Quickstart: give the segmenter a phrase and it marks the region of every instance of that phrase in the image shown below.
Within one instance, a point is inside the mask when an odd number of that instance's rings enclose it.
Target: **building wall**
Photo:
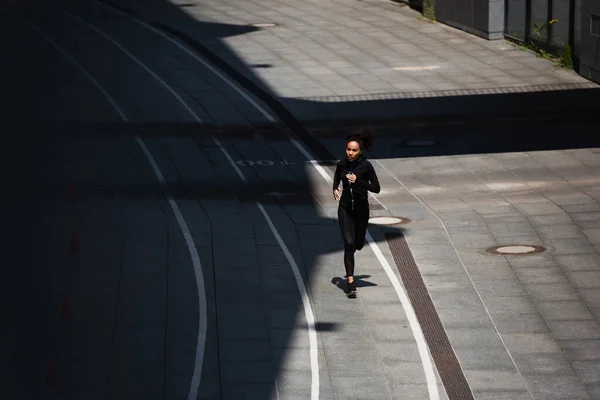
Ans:
[[[435,1],[435,13],[438,21],[472,33],[487,39],[503,39],[505,35],[522,40],[538,38],[556,48],[561,48],[567,45],[571,45],[580,64],[579,73],[589,79],[600,82],[600,25],[600,0],[440,0]],[[537,35],[535,25],[546,24],[547,28]],[[412,3],[422,4],[422,0],[408,0]],[[550,26],[548,22],[553,19],[558,20]]]
[[[574,30],[574,50],[576,54],[580,54],[581,34],[581,28],[582,6],[582,0],[575,0],[575,7]]]
[[[441,22],[464,30],[488,39],[500,39],[504,37],[504,20],[505,0],[436,0],[435,7],[435,12],[437,20]]]
[[[580,26],[581,33],[580,56],[580,69],[579,73],[586,78],[600,83],[600,1],[596,0],[582,0],[581,7],[581,22]]]
[[[527,0],[506,0],[507,13],[506,28],[507,35],[523,40],[527,39],[524,35],[528,34],[528,38],[533,39],[539,39],[556,47],[561,47],[570,42],[570,32],[571,26],[570,13],[571,1],[575,1],[575,8],[581,0],[535,0],[529,0],[530,4],[530,10],[529,21],[527,21]],[[541,31],[539,37],[536,31],[536,25],[545,24],[547,28]],[[549,22],[553,19],[558,21],[550,25]],[[551,5],[552,9],[548,9]]]

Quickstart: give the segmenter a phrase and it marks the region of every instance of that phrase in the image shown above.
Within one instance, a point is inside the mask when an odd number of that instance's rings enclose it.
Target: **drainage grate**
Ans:
[[[397,267],[406,288],[408,296],[415,311],[418,320],[442,381],[446,390],[449,400],[463,400],[474,399],[470,388],[450,343],[412,255],[404,237],[401,233],[387,233],[385,236]]]

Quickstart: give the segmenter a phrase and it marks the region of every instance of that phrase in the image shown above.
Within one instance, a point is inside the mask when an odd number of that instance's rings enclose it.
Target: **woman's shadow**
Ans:
[[[364,287],[369,287],[378,286],[377,284],[364,280],[371,277],[371,275],[354,275],[354,281],[357,288]],[[331,283],[336,286],[346,294],[347,288],[347,283],[346,276],[342,277],[336,277],[332,278]]]

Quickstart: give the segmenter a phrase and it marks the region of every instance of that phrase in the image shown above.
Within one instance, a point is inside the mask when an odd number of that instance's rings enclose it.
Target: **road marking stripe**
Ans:
[[[192,383],[188,399],[197,399],[197,388],[199,384],[202,370],[202,365],[204,357],[207,326],[207,317],[205,285],[201,265],[200,258],[193,239],[186,222],[174,198],[168,193],[166,197],[172,209],[181,231],[184,237],[192,262],[194,270],[199,303],[199,326],[196,347],[196,351]],[[39,34],[80,70],[103,95],[119,115],[123,121],[128,122],[129,120],[125,114],[100,83],[80,64],[72,57],[60,46],[38,28],[11,13],[12,17],[26,25]],[[156,176],[162,187],[167,187],[164,177],[154,158],[141,138],[136,134],[135,139],[151,166]]]
[[[386,272],[396,291],[399,299],[406,313],[417,344],[418,349],[422,362],[429,392],[429,398],[432,400],[439,400],[439,395],[436,377],[428,347],[425,341],[422,331],[415,314],[404,289],[385,258],[382,253],[379,247],[367,231],[367,241],[375,253],[382,267]],[[193,58],[201,63],[214,73],[238,93],[247,100],[264,116],[271,122],[275,122],[277,120],[268,112],[254,101],[245,91],[223,74],[194,53],[185,46],[158,30],[144,22],[130,16],[129,17],[157,34],[168,40],[184,51]],[[291,143],[301,152],[308,161],[328,183],[334,182],[330,176],[306,147],[294,138],[290,138]],[[103,6],[114,10],[122,15],[128,15],[99,1],[95,0],[95,2]],[[238,175],[242,173],[233,162],[234,169],[239,170]]]
[[[285,256],[292,268],[296,282],[301,295],[304,311],[307,321],[309,337],[310,351],[311,375],[311,399],[316,400],[319,398],[319,379],[318,356],[317,338],[315,318],[310,303],[310,299],[303,279],[299,268],[287,246],[283,240],[268,214],[260,202],[256,202],[257,205],[267,222],[279,245],[283,251]],[[213,138],[225,156],[236,171],[242,181],[247,182],[246,178],[227,151],[217,139]]]
[[[306,288],[297,264],[288,248],[261,203],[257,202],[255,203],[263,215],[290,265],[293,271],[298,289],[300,293],[307,321],[310,347],[311,375],[311,400],[317,400],[319,396],[319,380],[318,353],[316,329],[316,325],[314,316]],[[130,53],[107,34],[76,16],[73,16],[86,24],[112,42],[122,50],[154,77],[166,88],[167,88],[197,122],[202,122],[198,116],[176,92],[138,59]],[[213,141],[217,144],[236,172],[242,181],[248,182],[244,175],[225,149],[217,139],[213,136]],[[171,41],[172,43],[176,43],[163,33],[144,23],[133,17],[129,17],[134,21],[138,22],[148,29]],[[226,78],[203,60],[195,58],[200,61],[213,72],[217,74],[222,80]],[[252,105],[266,114],[251,98],[244,93],[244,98],[251,102]],[[122,14],[122,12],[100,2],[95,2],[101,5]],[[189,398],[195,399],[196,395],[192,396],[192,387]],[[197,394],[197,384],[195,393]],[[182,45],[180,48],[185,49]]]

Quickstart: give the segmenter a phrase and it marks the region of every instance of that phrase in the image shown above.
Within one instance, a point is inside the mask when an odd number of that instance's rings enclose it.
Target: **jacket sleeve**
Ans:
[[[335,174],[334,172],[333,186],[333,190],[334,190],[338,189],[341,179],[341,174],[339,164],[336,167]]]
[[[376,173],[371,163],[370,168],[368,175],[367,173],[368,178],[363,180],[357,179],[355,185],[377,194],[380,192],[380,184]]]

